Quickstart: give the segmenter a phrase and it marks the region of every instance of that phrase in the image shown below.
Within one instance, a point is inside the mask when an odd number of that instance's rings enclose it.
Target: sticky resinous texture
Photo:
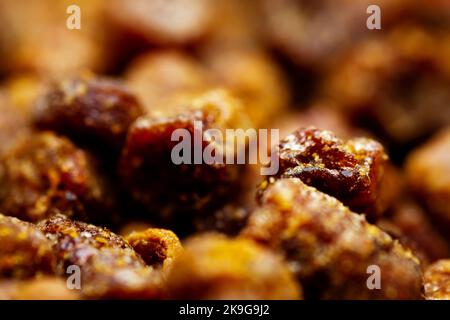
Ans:
[[[104,228],[77,221],[73,221],[62,215],[56,215],[49,219],[40,222],[38,226],[53,243],[53,251],[56,255],[60,266],[64,271],[71,266],[79,267],[81,278],[81,294],[86,298],[128,299],[139,298],[158,298],[162,296],[162,280],[159,274],[146,264],[128,243],[121,237]]]
[[[114,200],[111,196],[106,180],[97,168],[95,159],[87,152],[77,147],[65,137],[59,136],[49,131],[23,135],[1,159],[0,164],[0,210],[7,215],[15,216],[23,220],[35,222],[53,215],[60,213],[79,219],[96,221],[101,218],[104,223],[114,216]]]
[[[374,220],[381,215],[396,195],[395,184],[391,175],[388,158],[381,144],[369,138],[359,138],[344,140],[336,137],[332,132],[311,127],[297,130],[281,141],[279,148],[279,170],[277,175],[268,178],[261,186],[262,192],[273,180],[288,178],[300,178],[305,184],[315,187],[323,192],[335,197],[356,212],[366,214],[370,220]]]
[[[45,93],[37,99],[33,110],[34,121],[38,128],[57,131],[68,136],[72,139],[88,144],[97,143],[106,145],[114,149],[120,149],[125,141],[127,131],[132,122],[138,117],[143,114],[143,110],[136,98],[120,81],[110,78],[96,76],[88,72],[64,78],[51,84]]]
[[[450,300],[450,260],[446,260],[440,260],[435,263],[427,268],[424,275],[424,280],[425,298],[428,300]]]
[[[121,180],[133,200],[142,207],[149,217],[178,229],[188,227],[192,222],[192,217],[210,213],[225,203],[238,193],[241,173],[245,166],[234,164],[227,164],[226,159],[229,144],[216,141],[208,133],[208,129],[213,129],[225,136],[225,128],[241,127],[242,123],[239,103],[223,90],[214,90],[193,100],[181,111],[172,110],[169,115],[157,117],[148,116],[139,118],[130,129],[118,168]],[[224,146],[214,151],[215,158],[209,163],[203,157],[206,148],[215,145]],[[235,145],[238,150],[245,146],[237,141]],[[188,146],[181,151],[175,148],[183,144]],[[173,135],[182,132],[182,136]],[[196,125],[201,126],[201,131]]]
[[[395,240],[375,226],[368,223],[364,217],[351,211],[340,202],[295,178],[280,179],[266,189],[262,197],[260,207],[254,211],[247,226],[240,236],[252,239],[275,250],[282,252],[303,286],[306,298],[333,299],[421,299],[422,278],[419,261],[409,250],[404,248]],[[376,282],[369,281],[370,274],[377,272],[382,285],[376,290],[372,290]]]

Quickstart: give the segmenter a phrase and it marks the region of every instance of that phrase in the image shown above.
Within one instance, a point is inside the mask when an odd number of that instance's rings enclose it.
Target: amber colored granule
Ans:
[[[407,179],[411,189],[417,197],[418,201],[422,203],[430,214],[430,217],[434,219],[438,227],[444,231],[444,236],[450,229],[450,160],[449,156],[450,144],[450,128],[447,128],[438,133],[423,145],[412,151],[407,157],[405,166]]]
[[[52,84],[44,95],[37,99],[34,109],[34,120],[38,127],[56,131],[88,143],[96,142],[100,144],[105,144],[114,148],[120,148],[124,142],[128,128],[135,119],[144,113],[136,98],[120,81],[108,78],[99,77],[89,73],[84,73],[73,77],[69,77]]]
[[[16,218],[0,215],[0,278],[27,278],[39,274],[52,274],[56,272],[56,258],[52,249],[52,243],[47,239],[43,233],[32,224],[21,221]]]
[[[186,227],[192,223],[192,216],[211,212],[224,204],[239,192],[240,173],[245,166],[234,164],[226,164],[225,154],[234,142],[237,151],[246,147],[239,141],[227,141],[222,151],[218,150],[217,156],[222,158],[224,162],[205,163],[202,158],[201,164],[194,164],[194,157],[195,149],[204,151],[212,141],[205,131],[209,129],[218,129],[224,134],[225,128],[241,127],[245,121],[242,115],[239,103],[229,94],[222,90],[213,90],[193,100],[186,106],[184,111],[172,112],[171,115],[156,117],[147,116],[139,118],[130,129],[125,146],[119,164],[118,171],[125,189],[136,203],[143,207],[150,217],[174,228]],[[187,163],[175,164],[172,155],[175,146],[180,144],[180,141],[172,141],[172,134],[179,129],[183,129],[190,134],[182,139],[190,144],[190,157]],[[194,129],[194,122],[201,123],[202,131]],[[203,141],[194,140],[195,134]]]
[[[174,102],[189,100],[189,99],[218,84],[210,73],[201,63],[193,57],[180,51],[174,50],[159,50],[148,52],[137,57],[131,61],[128,65],[124,76],[127,84],[136,94],[148,113],[155,116],[164,115],[173,106]]]
[[[103,178],[95,167],[95,160],[89,156],[86,152],[72,144],[68,139],[58,136],[51,132],[42,132],[22,136],[1,160],[0,165],[2,169],[0,173],[0,208],[5,214],[12,215],[27,221],[35,222],[57,213],[61,213],[83,219],[91,218],[96,220],[100,217],[107,220],[111,217],[105,215],[112,215],[113,210],[106,210],[112,207],[113,202],[107,190],[107,186]]]
[[[165,269],[168,269],[176,257],[180,254],[182,247],[179,239],[172,231],[163,229],[154,228],[150,228],[142,231],[133,232],[124,238],[142,258],[147,265],[157,267],[161,266]]]
[[[391,181],[394,177],[390,171],[388,158],[381,144],[369,138],[358,138],[347,140],[342,140],[329,131],[311,128],[299,129],[282,140],[279,146],[279,170],[275,177],[270,177],[261,186],[262,191],[275,178],[298,178],[308,185],[315,187],[323,192],[335,197],[351,208],[355,212],[367,214],[370,220],[374,220],[381,215],[390,204],[396,193],[395,186]]]
[[[425,298],[428,300],[450,300],[450,260],[439,260],[432,265],[427,268],[424,275],[424,282]]]
[[[301,290],[284,261],[276,254],[248,240],[242,239],[231,239],[219,234],[204,234],[195,236],[186,241],[185,249],[175,261],[169,274],[167,283],[170,297],[177,299],[301,299]]]
[[[72,221],[61,214],[39,223],[38,227],[53,241],[53,250],[57,256],[59,263],[65,270],[68,266],[73,265],[80,267],[82,277],[81,292],[84,298],[158,298],[162,296],[162,285],[160,275],[151,268],[146,266],[143,260],[123,238],[113,233],[107,229],[76,221]]]
[[[290,101],[290,90],[286,76],[281,68],[262,50],[250,49],[225,49],[219,47],[208,50],[204,55],[205,65],[220,84],[227,88],[235,95],[242,100],[245,107],[244,112],[248,114],[250,118],[256,127],[266,128],[273,120],[287,109]]]
[[[305,184],[296,178],[278,180],[266,189],[261,200],[261,206],[254,211],[241,235],[283,253],[291,269],[297,276],[304,288],[306,298],[333,299],[421,299],[421,271],[419,260],[410,252],[377,227],[368,223],[364,216],[355,214],[337,200]],[[380,289],[370,290],[367,284],[372,266],[379,268],[381,284]]]

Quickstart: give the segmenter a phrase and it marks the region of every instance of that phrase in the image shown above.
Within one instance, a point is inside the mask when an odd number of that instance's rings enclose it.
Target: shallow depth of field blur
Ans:
[[[0,0],[0,158],[22,133],[36,130],[33,115],[37,99],[53,81],[79,74],[92,73],[119,79],[136,95],[145,113],[157,117],[165,114],[166,109],[216,88],[225,89],[243,105],[242,115],[253,128],[279,129],[281,139],[298,128],[311,126],[332,131],[342,138],[362,136],[370,137],[382,143],[393,164],[401,195],[377,225],[395,236],[399,232],[417,242],[417,252],[423,252],[428,262],[449,257],[450,249],[450,111],[450,0],[103,0]],[[128,216],[128,198],[122,199],[120,191],[116,198],[125,203],[120,209],[123,220],[103,223],[118,233],[129,222],[153,225],[153,221],[133,207],[135,217]],[[117,185],[115,173],[118,152],[112,156],[101,154],[102,170],[106,172],[114,189]],[[381,7],[381,30],[368,30],[366,23],[370,15],[366,11],[369,4]],[[77,5],[81,11],[81,29],[67,29],[67,20],[71,14],[65,11],[71,5]],[[251,172],[244,178],[253,202],[256,186],[260,181]],[[155,193],[171,190],[170,186],[151,181]],[[0,166],[0,195],[10,187],[2,185],[2,170]],[[415,238],[422,223],[428,229]],[[206,229],[220,227],[208,225]]]
[[[81,70],[124,77],[149,109],[160,98],[178,90],[199,90],[201,86],[212,86],[224,83],[258,105],[252,113],[263,127],[281,127],[289,133],[289,120],[318,121],[319,127],[336,126],[343,120],[374,134],[389,147],[394,160],[399,164],[410,149],[450,122],[449,102],[450,52],[450,6],[446,0],[423,1],[391,0],[363,1],[326,1],[264,0],[260,1],[158,0],[115,1],[87,0],[70,1],[62,0],[14,1],[0,0],[0,62],[1,92],[10,98],[15,106],[25,114],[41,83],[51,78]],[[366,26],[366,9],[372,3],[381,7],[382,30],[368,30]],[[81,10],[81,30],[66,29],[67,6],[77,4]],[[152,68],[152,64],[157,65],[154,74],[148,75],[141,69]]]

